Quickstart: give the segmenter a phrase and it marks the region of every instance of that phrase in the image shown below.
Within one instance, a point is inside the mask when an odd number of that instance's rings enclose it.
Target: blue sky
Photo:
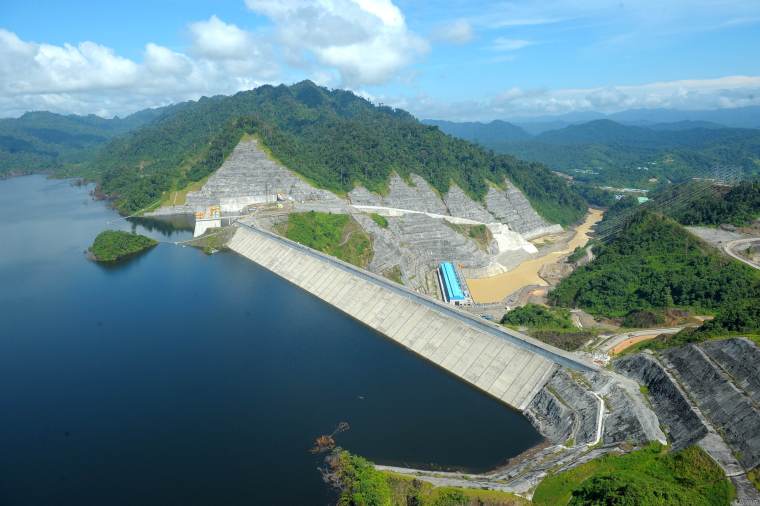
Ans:
[[[0,116],[14,116],[33,109],[112,115],[206,95],[233,92],[266,83],[288,83],[307,78],[330,87],[346,87],[377,102],[401,106],[422,117],[481,120],[591,110],[606,112],[643,107],[706,109],[760,104],[760,3],[756,0],[640,0],[633,2],[594,0],[560,0],[483,2],[462,1],[318,0],[133,1],[114,3],[104,10],[102,2],[4,1],[0,9]]]

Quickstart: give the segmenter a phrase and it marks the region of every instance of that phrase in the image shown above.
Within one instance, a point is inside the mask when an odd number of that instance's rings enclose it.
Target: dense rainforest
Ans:
[[[490,185],[503,186],[506,177],[522,190],[539,213],[551,222],[567,225],[580,219],[588,205],[582,196],[541,164],[521,161],[506,155],[496,155],[472,143],[443,134],[437,127],[423,125],[406,111],[376,105],[347,91],[322,89],[308,80],[291,86],[264,86],[230,96],[217,96],[139,112],[127,117],[108,120],[94,116],[65,116],[49,113],[28,113],[20,118],[0,120],[0,176],[34,172],[51,172],[60,175],[85,177],[99,182],[101,191],[114,199],[115,208],[127,215],[156,206],[166,191],[179,190],[215,171],[245,133],[259,137],[274,157],[315,184],[341,194],[360,184],[375,192],[385,192],[392,171],[406,177],[416,172],[443,194],[453,181],[473,198],[482,200]]]
[[[597,227],[597,232],[604,235],[609,228],[617,227],[638,209],[650,209],[669,216],[683,225],[693,225],[716,226],[726,224],[738,226],[748,226],[760,218],[760,179],[739,182],[732,186],[717,185],[709,181],[691,181],[663,187],[649,194],[649,201],[640,207],[635,197],[627,196],[613,203],[605,214],[604,219]]]
[[[749,128],[730,128],[707,122],[680,122],[644,126],[624,125],[608,119],[600,119],[544,132],[532,137],[517,126],[502,122],[484,124],[437,122],[444,131],[478,143],[499,153],[510,154],[519,158],[545,164],[551,168],[571,175],[576,181],[600,185],[651,188],[663,181],[683,181],[694,176],[704,176],[724,167],[740,169],[746,174],[760,174],[760,130]]]
[[[291,86],[265,86],[228,97],[204,98],[108,144],[91,163],[103,170],[102,187],[107,194],[115,195],[117,208],[122,212],[131,213],[151,205],[167,190],[179,188],[212,172],[244,133],[257,135],[277,159],[318,186],[340,193],[348,192],[358,183],[375,192],[385,192],[390,174],[395,171],[404,178],[416,172],[443,194],[453,181],[475,199],[482,199],[491,184],[501,185],[507,176],[523,191],[539,213],[552,222],[567,224],[578,220],[585,212],[586,202],[561,179],[539,164],[520,161],[510,156],[497,155],[465,141],[448,136],[435,127],[423,125],[407,112],[373,104],[347,91],[326,89],[305,81]]]
[[[85,170],[85,162],[92,160],[98,149],[110,140],[140,127],[179,106],[172,106],[164,108],[144,110],[123,118],[106,119],[93,115],[85,116],[63,115],[47,112],[29,112],[18,118],[0,119],[0,178],[36,172],[64,174],[79,173]],[[88,175],[97,176],[97,169]]]
[[[596,257],[591,263],[579,268],[549,293],[552,304],[569,307],[581,307],[596,315],[611,317],[623,317],[632,312],[644,310],[662,310],[669,307],[683,307],[709,313],[720,313],[747,301],[760,302],[760,273],[743,264],[725,257],[708,245],[690,234],[672,219],[641,209],[632,215],[621,230],[608,240],[593,247]]]

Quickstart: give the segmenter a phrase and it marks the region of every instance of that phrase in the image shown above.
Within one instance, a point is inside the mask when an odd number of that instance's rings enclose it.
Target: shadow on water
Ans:
[[[137,232],[139,228],[152,232],[160,232],[164,237],[170,238],[178,234],[194,230],[194,218],[189,215],[169,215],[171,216],[151,217],[132,217],[127,219],[132,225],[132,231]]]

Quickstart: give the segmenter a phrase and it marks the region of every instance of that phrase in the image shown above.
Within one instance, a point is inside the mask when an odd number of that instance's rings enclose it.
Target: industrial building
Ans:
[[[455,267],[449,262],[444,262],[439,265],[437,272],[442,297],[444,301],[456,305],[463,305],[470,303],[470,298],[463,282]]]

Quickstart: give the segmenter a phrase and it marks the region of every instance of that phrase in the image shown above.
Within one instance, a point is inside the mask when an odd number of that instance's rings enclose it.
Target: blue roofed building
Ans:
[[[456,304],[464,302],[467,298],[463,289],[455,268],[450,262],[444,262],[439,265],[438,274],[443,298],[447,302]]]

